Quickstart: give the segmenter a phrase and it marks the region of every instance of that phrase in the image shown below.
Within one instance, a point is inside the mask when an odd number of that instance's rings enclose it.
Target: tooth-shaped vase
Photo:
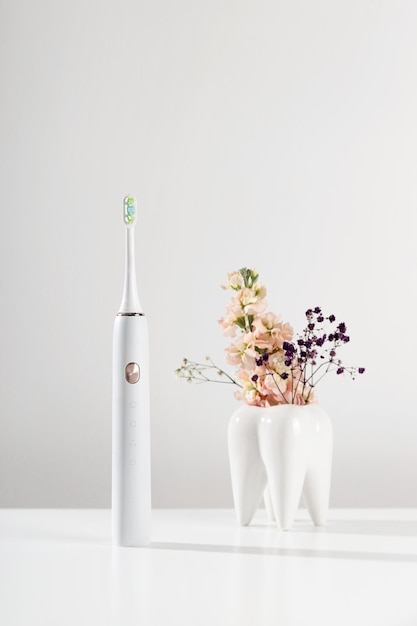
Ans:
[[[228,430],[229,459],[234,502],[238,523],[242,525],[249,525],[263,497],[270,522],[274,519],[282,530],[289,530],[293,524],[302,494],[314,524],[318,526],[325,524],[328,510],[331,475],[333,440],[331,422],[326,412],[316,404],[300,405],[285,404],[271,407],[242,406],[231,417]]]

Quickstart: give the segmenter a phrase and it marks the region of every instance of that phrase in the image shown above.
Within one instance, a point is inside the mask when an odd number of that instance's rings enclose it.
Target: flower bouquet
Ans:
[[[250,405],[264,407],[286,404],[302,405],[317,402],[316,387],[320,380],[332,370],[338,375],[347,374],[354,378],[366,370],[362,367],[346,367],[338,356],[340,348],[350,340],[345,322],[336,323],[336,317],[332,314],[325,316],[320,307],[309,308],[305,313],[307,322],[302,332],[295,337],[291,324],[283,321],[281,316],[267,310],[266,287],[258,282],[258,273],[255,269],[243,268],[229,273],[227,283],[221,287],[232,292],[231,300],[226,309],[226,315],[218,321],[224,335],[233,339],[230,345],[225,349],[227,362],[237,369],[234,377],[219,367],[208,356],[204,364],[185,359],[175,373],[189,382],[215,382],[233,384],[238,388],[234,396]]]

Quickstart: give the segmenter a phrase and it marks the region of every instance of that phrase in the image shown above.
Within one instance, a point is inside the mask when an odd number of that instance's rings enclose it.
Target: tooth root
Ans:
[[[303,494],[308,510],[313,521],[316,526],[323,526],[326,522],[329,505],[329,501],[331,478],[332,452],[332,429],[330,421],[327,415],[323,411],[317,412],[318,407],[314,407],[317,413],[314,424],[314,442],[312,442],[312,450],[310,466],[307,471]]]
[[[259,450],[257,429],[258,419],[257,407],[242,407],[236,411],[229,422],[228,435],[228,442],[232,487],[234,502],[238,523],[243,526],[248,525],[251,521],[260,503],[266,484],[266,474]]]
[[[272,487],[272,500],[278,525],[284,531],[289,530],[293,525],[301,497],[304,478],[303,472],[298,469],[297,471],[291,470],[293,474],[290,479],[285,479]]]
[[[264,491],[264,502],[267,516],[267,520],[271,523],[275,521],[275,517],[273,509],[271,494],[270,491],[268,483]]]
[[[328,472],[320,472],[315,469],[308,472],[306,476],[303,495],[310,515],[313,521],[316,526],[322,526],[326,523],[329,504],[330,481],[328,477]]]
[[[259,440],[261,455],[265,465],[272,503],[273,512],[278,525],[283,530],[288,530],[292,525],[300,502],[306,471],[305,449],[300,434],[298,420],[291,420],[283,419],[262,420],[259,431]]]

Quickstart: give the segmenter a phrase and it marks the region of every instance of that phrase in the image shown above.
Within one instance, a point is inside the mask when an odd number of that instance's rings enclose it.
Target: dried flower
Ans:
[[[185,359],[174,373],[190,382],[218,382],[236,385],[239,389],[235,394],[237,398],[251,405],[262,406],[271,406],[279,404],[304,404],[316,402],[315,388],[320,380],[333,369],[339,375],[347,372],[352,378],[366,371],[363,367],[346,367],[336,358],[338,349],[350,340],[345,322],[340,322],[331,333],[322,324],[334,324],[336,317],[332,314],[326,317],[319,306],[306,310],[307,326],[296,339],[291,325],[282,321],[281,316],[267,311],[266,288],[258,282],[258,273],[255,269],[242,268],[228,274],[227,283],[221,287],[234,291],[231,300],[226,309],[227,315],[218,321],[224,335],[235,339],[225,350],[227,362],[237,368],[236,379],[217,366],[207,357],[208,363],[204,365]]]

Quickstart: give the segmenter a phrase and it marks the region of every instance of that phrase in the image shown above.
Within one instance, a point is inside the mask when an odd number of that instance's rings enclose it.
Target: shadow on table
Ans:
[[[311,521],[297,521],[291,532],[307,532],[348,535],[396,536],[397,537],[417,537],[417,520],[371,520],[329,520],[324,527],[314,527]]]
[[[221,553],[264,556],[287,557],[317,558],[326,559],[339,559],[370,561],[417,563],[417,554],[385,553],[358,551],[311,549],[305,549],[274,547],[242,546],[202,544],[179,543],[163,542],[153,542],[150,548],[158,550],[188,551],[195,552]]]

